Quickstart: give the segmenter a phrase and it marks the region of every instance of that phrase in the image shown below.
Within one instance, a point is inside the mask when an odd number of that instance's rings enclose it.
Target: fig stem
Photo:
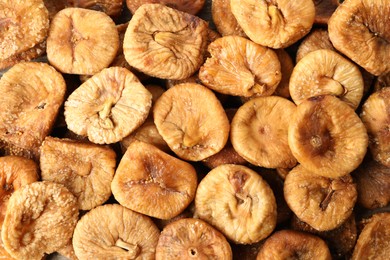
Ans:
[[[318,84],[320,89],[324,90],[323,91],[322,94],[328,94],[338,96],[343,96],[348,92],[346,88],[345,89],[341,83],[336,80],[333,79],[328,77],[322,77],[319,82]]]
[[[320,207],[322,211],[325,211],[329,204],[331,200],[332,196],[335,191],[331,187],[330,189],[323,201],[320,203]]]
[[[140,247],[137,245],[130,244],[126,242],[119,238],[114,245],[121,248],[127,251],[128,251],[129,257],[132,259],[134,259],[139,255],[140,251]]]

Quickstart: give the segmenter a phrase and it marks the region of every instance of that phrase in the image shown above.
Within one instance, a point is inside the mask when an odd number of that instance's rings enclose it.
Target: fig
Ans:
[[[239,25],[236,19],[231,10],[230,0],[211,0],[211,11],[212,19],[219,33],[223,36],[235,35],[243,37],[247,36]]]
[[[340,5],[339,0],[314,0],[315,8],[315,18],[314,23],[319,24],[327,25],[329,19],[333,13],[337,8]]]
[[[289,54],[283,49],[276,49],[275,51],[277,55],[281,65],[281,73],[282,75],[281,80],[274,92],[273,95],[274,95],[286,98],[290,98],[289,87],[289,83],[291,75],[293,71],[294,66],[295,66],[293,61]]]
[[[103,12],[110,16],[119,16],[122,10],[123,2],[122,0],[66,0],[67,2],[67,6],[70,7],[75,7],[89,9]],[[54,0],[57,1],[59,0]]]
[[[327,30],[319,28],[320,29],[315,29],[311,31],[299,45],[296,55],[296,61],[298,62],[305,56],[309,53],[317,50],[326,49],[334,51],[336,51],[336,50],[333,46],[331,41],[330,40],[329,35]]]
[[[31,48],[17,54],[13,55],[6,59],[2,60],[0,60],[0,70],[7,69],[20,62],[27,62],[37,58],[40,57],[45,54],[46,50],[46,41],[41,42],[35,45]]]
[[[130,11],[134,14],[139,7],[145,4],[162,4],[175,9],[194,15],[198,13],[203,7],[206,1],[204,0],[126,0],[127,7],[128,7]]]
[[[378,90],[385,87],[390,87],[390,71],[389,73],[382,75],[378,77],[377,78],[374,86],[375,90]]]

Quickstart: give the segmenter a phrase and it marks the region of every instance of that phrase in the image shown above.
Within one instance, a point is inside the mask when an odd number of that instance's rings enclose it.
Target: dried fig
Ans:
[[[155,250],[159,237],[160,232],[150,218],[119,205],[115,204],[106,204],[108,205],[99,206],[86,213],[78,222],[74,231],[73,241],[73,245],[76,255],[80,259],[147,259],[152,260],[155,256]]]
[[[315,18],[314,23],[318,24],[322,24],[326,25],[327,24],[329,19],[333,13],[337,8],[340,5],[339,0],[314,0],[315,8]]]
[[[65,103],[65,119],[69,129],[79,135],[88,136],[89,140],[95,143],[102,144],[114,143],[119,141],[128,135],[143,123],[146,119],[151,107],[152,97],[150,93],[131,72],[124,68],[118,67],[111,67],[101,71],[85,82],[70,95]]]
[[[23,62],[14,66],[3,75],[0,81],[0,115],[0,153],[16,155],[22,155],[29,158],[38,159],[38,149],[45,137],[50,133],[51,129],[54,124],[59,108],[63,102],[66,89],[65,82],[62,76],[52,67],[47,64],[31,62]]]
[[[386,87],[390,87],[390,71],[389,73],[382,75],[377,78],[375,83],[374,88],[376,91],[382,88]]]
[[[135,13],[138,8],[144,4],[162,4],[167,6],[181,11],[184,12],[195,15],[196,14],[202,9],[206,1],[204,0],[126,0],[127,7],[130,9],[131,13]]]
[[[144,4],[134,14],[129,23],[125,36],[123,48],[125,57],[128,63],[138,70],[148,75],[160,78],[169,79],[184,79],[189,77],[199,69],[204,60],[204,56],[207,44],[208,32],[208,27],[206,22],[195,16],[175,10],[160,4]]]
[[[66,8],[56,14],[51,23],[49,34],[47,41],[47,57],[50,63],[60,71],[64,73],[77,74],[85,74],[92,75],[109,66],[115,57],[119,46],[119,38],[117,29],[115,28],[115,24],[109,16],[102,12],[80,8]]]
[[[8,206],[11,210],[7,210],[4,222],[2,228],[2,239],[5,248],[12,257],[19,259],[42,259],[45,253],[50,254],[62,248],[69,243],[72,237],[73,231],[78,219],[78,211],[76,198],[63,186],[59,184],[48,182],[35,182],[24,186],[14,192],[10,198]]]
[[[277,55],[281,65],[281,73],[282,75],[281,80],[274,92],[273,94],[279,96],[286,98],[290,98],[289,87],[289,83],[290,79],[294,66],[295,66],[293,61],[289,54],[283,49],[276,49],[275,51]]]
[[[230,3],[232,12],[241,27],[248,37],[255,42],[264,46],[277,49],[287,47],[294,43],[307,34],[310,30],[313,24],[315,16],[315,7],[312,0],[298,0],[294,1],[284,0],[231,0]]]
[[[321,49],[309,53],[302,58],[296,65],[293,70],[290,80],[289,88],[292,100],[298,105],[304,100],[310,97],[324,95],[333,95],[338,97],[355,110],[358,106],[363,96],[364,84],[363,79],[358,67],[354,64],[333,51],[325,49]]]
[[[231,131],[230,135],[232,144],[237,153],[249,162],[255,165],[270,168],[276,168],[280,167],[289,168],[295,166],[297,161],[292,154],[288,144],[288,129],[290,120],[297,107],[290,101],[281,97],[273,96],[269,97],[260,97],[252,99],[240,107],[234,117],[231,124]]]
[[[153,110],[154,121],[159,132],[169,146],[171,150],[181,158],[192,161],[199,161],[217,153],[224,147],[227,141],[229,133],[229,122],[225,112],[219,101],[212,92],[212,91],[201,85],[192,83],[182,83],[168,90],[157,100]]]
[[[25,62],[30,61],[39,57],[46,53],[46,41],[42,42],[37,44],[31,48],[17,54],[13,55],[6,59],[2,60],[0,60],[0,70],[2,70],[11,67],[16,64],[20,62]]]
[[[89,9],[103,12],[110,16],[117,16],[121,13],[122,9],[123,1],[121,0],[67,0],[67,5],[70,7],[76,7]]]
[[[267,237],[275,229],[277,215],[275,197],[269,185],[255,172],[245,166],[225,164],[215,168],[208,173],[200,183],[197,190],[195,198],[195,216],[204,220],[215,227],[220,231],[229,239],[236,243],[243,244],[248,244],[257,242]]]
[[[231,10],[230,4],[230,0],[211,0],[211,9],[212,19],[218,31],[222,36],[235,35],[245,37],[247,36],[239,25]]]
[[[314,259],[323,260],[331,260],[332,258],[328,246],[321,238],[307,233],[290,230],[282,230],[276,232],[266,240],[264,244],[261,248],[257,256],[257,260],[278,260],[289,259],[310,260]]]
[[[388,26],[390,14],[390,3],[386,0],[380,0],[376,1],[368,0],[345,0],[335,11],[329,20],[328,24],[329,36],[335,48],[372,74],[377,76],[385,73],[390,72],[390,65],[388,61],[390,58],[390,27]]]
[[[67,0],[43,0],[44,4],[48,11],[49,15],[49,20],[51,21],[57,13],[61,10],[66,8],[67,6]]]
[[[305,56],[309,53],[317,50],[326,49],[334,51],[336,51],[336,50],[333,46],[330,40],[328,32],[326,29],[315,29],[309,33],[302,42],[299,46],[296,55],[296,61],[298,62]]]
[[[287,203],[290,208],[297,216],[301,220],[305,222],[318,231],[324,231],[331,230],[340,226],[352,213],[357,197],[357,192],[356,187],[351,176],[347,175],[337,179],[332,179],[316,175],[315,173],[307,170],[300,165],[294,168],[287,176],[284,183],[284,196]]]
[[[116,200],[122,205],[133,210],[149,216],[164,219],[170,219],[181,213],[191,202],[194,198],[197,185],[197,177],[195,169],[189,164],[165,153],[161,151],[152,145],[138,141],[134,141],[127,149],[120,162],[111,185],[112,192]]]
[[[337,178],[350,173],[360,165],[367,151],[368,139],[366,128],[354,111],[348,104],[333,96],[325,95],[307,99],[298,105],[296,110],[290,122],[288,133],[288,142],[293,155],[302,166],[317,175],[332,178]]]
[[[199,219],[188,218],[184,219],[181,219],[171,223],[162,230],[156,249],[156,260],[175,259],[225,259],[227,260],[232,259],[232,251],[229,244],[221,233],[205,222]]]

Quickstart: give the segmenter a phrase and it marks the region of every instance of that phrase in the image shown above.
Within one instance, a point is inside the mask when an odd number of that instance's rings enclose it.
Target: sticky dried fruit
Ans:
[[[329,36],[335,48],[365,69],[372,74],[378,76],[385,73],[390,72],[390,65],[388,61],[390,58],[390,26],[389,28],[390,6],[387,0],[376,1],[368,0],[345,0],[335,11],[329,20],[328,24]]]
[[[170,148],[176,154],[181,158],[192,161],[199,161],[217,153],[224,147],[227,141],[229,133],[229,122],[225,112],[219,101],[212,92],[212,91],[201,85],[192,83],[182,83],[168,90],[157,100],[153,111],[154,121],[159,132]]]
[[[15,155],[21,155],[30,158],[38,159],[39,154],[38,149],[44,139],[50,132],[55,121],[59,108],[63,102],[66,89],[65,82],[62,76],[52,67],[47,64],[30,62],[23,62],[14,66],[3,75],[0,81],[0,91],[2,94],[0,97],[0,153]]]
[[[143,123],[147,118],[151,105],[151,95],[133,74],[125,68],[117,67],[111,67],[101,71],[85,82],[70,95],[65,103],[65,118],[68,128],[75,133],[83,136],[87,136],[90,141],[100,144],[118,142],[128,135]]]
[[[229,244],[221,233],[205,222],[199,219],[185,218],[171,223],[162,230],[156,250],[156,260],[175,259],[189,259],[193,258],[202,259],[232,259],[232,252]]]
[[[277,215],[275,197],[269,185],[254,171],[244,166],[226,164],[213,169],[205,177],[200,183],[197,190],[195,198],[195,216],[204,220],[215,227],[220,231],[229,239],[236,243],[245,244],[249,244],[257,242],[267,237],[275,228]]]
[[[352,213],[357,197],[357,192],[356,187],[351,176],[347,175],[337,179],[332,179],[316,175],[315,173],[307,170],[300,165],[292,170],[287,176],[284,183],[284,196],[289,207],[297,216],[301,220],[305,222],[318,231],[324,231],[336,228],[342,224]]]
[[[115,57],[119,46],[119,39],[118,32],[112,19],[103,12],[96,11],[79,8],[66,8],[56,14],[51,23],[49,34],[47,41],[47,57],[50,63],[60,71],[64,73],[75,74],[83,74],[92,75],[109,66]]]
[[[70,7],[76,7],[89,9],[103,12],[110,16],[117,16],[121,13],[122,9],[123,1],[121,0],[67,0],[67,5]]]
[[[127,7],[128,7],[133,14],[134,14],[139,7],[145,4],[153,4],[157,3],[162,4],[167,6],[181,11],[184,12],[195,15],[196,14],[202,9],[205,3],[205,0],[126,0]]]
[[[13,55],[6,59],[2,60],[0,60],[0,70],[2,70],[11,67],[16,64],[20,62],[23,62],[30,61],[39,57],[45,54],[46,48],[46,41],[37,44],[31,48],[17,54]]]
[[[275,233],[266,240],[264,244],[261,248],[257,256],[257,260],[290,259],[310,260],[312,259],[331,260],[332,258],[328,247],[326,243],[320,238],[316,236],[302,232],[295,231],[291,230],[282,230]]]
[[[298,105],[293,117],[291,118],[288,133],[288,142],[293,155],[301,165],[315,174],[331,178],[336,178],[350,173],[360,165],[367,151],[368,139],[366,128],[360,119],[349,105],[335,97],[328,95],[324,95],[307,99]]]
[[[83,216],[76,225],[73,238],[73,244],[76,255],[79,259],[139,259],[152,260],[155,256],[155,250],[158,240],[160,232],[150,218],[119,205],[115,204],[107,204],[93,209]]]
[[[187,78],[197,71],[203,62],[207,44],[208,32],[208,27],[206,22],[195,16],[175,10],[160,4],[144,4],[134,14],[130,21],[126,32],[123,46],[125,58],[130,65],[148,75],[160,78],[169,79],[183,79]]]
[[[211,9],[212,19],[218,31],[222,36],[235,35],[239,36],[246,37],[246,35],[238,23],[231,10],[230,4],[230,0],[211,0]]]
[[[181,213],[191,202],[194,198],[197,185],[197,178],[195,169],[189,163],[182,161],[163,152],[152,145],[138,141],[134,141],[127,149],[120,162],[111,185],[112,192],[116,200],[122,205],[133,210],[144,214],[150,216],[163,219],[170,219]]]
[[[309,34],[308,34],[299,46],[296,55],[296,61],[298,62],[305,56],[309,53],[318,50],[322,49],[326,49],[334,51],[336,51],[331,42],[329,36],[328,31],[324,29],[315,29]]]
[[[264,1],[250,0],[231,0],[230,3],[232,12],[241,27],[248,37],[255,42],[264,46],[277,49],[287,47],[294,43],[307,34],[310,30],[313,24],[315,16],[315,7],[312,0],[298,0],[293,2],[285,0],[268,0]]]
[[[234,117],[231,124],[231,141],[234,148],[245,160],[255,165],[268,168],[279,168],[277,167],[289,168],[295,166],[296,160],[292,154],[288,144],[288,130],[290,120],[297,107],[289,100],[275,96],[268,97],[260,97],[252,99],[240,107]]]
[[[53,253],[68,244],[72,237],[73,231],[78,219],[78,211],[76,198],[63,186],[59,184],[48,182],[35,182],[24,186],[14,192],[9,201],[8,207],[13,209],[7,211],[2,228],[2,238],[5,248],[12,257],[19,259],[41,259],[46,254]]]
[[[314,0],[315,8],[315,18],[314,23],[318,24],[322,24],[326,25],[327,24],[329,19],[333,13],[337,8],[340,5],[339,0]]]

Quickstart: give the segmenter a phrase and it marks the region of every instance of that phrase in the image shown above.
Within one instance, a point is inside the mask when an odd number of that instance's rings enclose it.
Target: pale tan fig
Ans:
[[[165,6],[160,4],[144,4],[134,14],[130,21],[126,32],[123,46],[125,58],[129,64],[138,70],[148,75],[165,79],[183,79],[187,78],[196,72],[200,67],[203,62],[208,40],[208,26],[206,22],[197,17]]]
[[[124,68],[118,67],[111,67],[101,71],[85,82],[70,95],[65,103],[65,118],[68,128],[75,133],[83,136],[87,136],[90,141],[100,144],[106,144],[118,142],[128,135],[141,125],[146,119],[149,113],[151,106],[152,95],[150,93],[131,72]]]
[[[334,51],[336,51],[336,50],[333,46],[330,40],[328,32],[326,29],[315,29],[309,33],[302,42],[299,46],[296,55],[296,61],[298,62],[305,56],[309,53],[318,50],[322,49],[326,49]]]
[[[199,77],[203,84],[220,93],[239,96],[249,97],[254,95],[261,96],[269,96],[274,92],[281,79],[281,66],[278,57],[274,51],[270,49],[257,44],[245,38],[237,36],[225,36],[214,41],[208,46],[208,50],[211,55],[206,61],[200,69],[199,73]]]
[[[181,219],[171,223],[162,230],[156,249],[156,260],[177,259],[215,259],[228,260],[232,259],[232,251],[229,244],[224,236],[214,228],[200,219],[186,218],[185,219]]]
[[[314,0],[315,8],[315,18],[314,23],[319,24],[327,25],[329,19],[333,13],[337,8],[340,4],[339,0]]]
[[[80,8],[66,8],[57,13],[51,22],[49,34],[47,41],[47,57],[51,65],[63,73],[92,75],[109,66],[115,57],[119,46],[119,37],[115,24],[109,16],[102,12]]]
[[[151,260],[155,259],[155,249],[159,238],[160,232],[150,218],[119,205],[115,204],[107,204],[93,209],[84,215],[78,222],[74,231],[73,240],[73,245],[76,256],[80,259],[94,259],[98,260],[109,259],[140,259]]]
[[[211,0],[211,11],[212,19],[218,31],[222,36],[235,35],[239,36],[246,37],[245,33],[239,25],[231,10],[230,4],[230,0]]]
[[[60,254],[60,255],[64,257],[68,260],[79,260],[76,255],[73,246],[72,241],[70,241],[69,244],[62,248],[56,251]],[[62,258],[58,259],[60,260]]]
[[[0,70],[2,70],[11,67],[16,64],[20,62],[25,62],[30,61],[39,57],[40,57],[45,54],[46,50],[46,41],[37,44],[31,48],[27,50],[11,56],[9,58],[2,60],[0,60]]]
[[[11,255],[6,251],[2,242],[1,240],[0,242],[0,259],[5,260],[15,260],[15,258],[11,257]]]
[[[289,88],[292,100],[298,105],[304,100],[308,98],[323,95],[333,95],[345,102],[355,110],[358,106],[363,96],[364,84],[363,79],[358,67],[354,64],[333,51],[325,49],[321,49],[309,53],[302,58],[296,65],[293,70],[290,80]]]
[[[345,0],[335,11],[329,20],[328,24],[329,36],[335,48],[362,67],[370,73],[377,76],[385,73],[390,72],[390,63],[388,62],[390,58],[390,29],[389,25],[390,9],[390,5],[388,0]]]
[[[252,164],[263,167],[270,168],[289,168],[294,167],[297,162],[290,150],[288,143],[288,131],[290,120],[297,107],[290,101],[281,97],[273,96],[269,97],[260,97],[252,99],[240,107],[232,120],[230,138],[233,146],[239,155]]]
[[[157,100],[153,110],[154,121],[159,132],[172,151],[182,159],[193,161],[199,161],[218,153],[225,145],[228,139],[229,131],[229,122],[225,112],[221,104],[212,91],[201,85],[193,83],[182,83],[168,90]]]
[[[111,185],[112,192],[115,198],[120,204],[137,212],[150,216],[162,219],[169,219],[174,217],[181,213],[191,202],[194,198],[197,185],[197,177],[195,169],[188,163],[171,156],[163,152],[152,145],[138,141],[134,141],[127,149],[120,162]]]
[[[204,0],[126,0],[127,7],[130,9],[131,13],[133,13],[134,14],[139,7],[145,4],[162,4],[167,6],[181,11],[184,12],[195,15],[196,14],[202,9],[206,1]]]
[[[62,76],[52,67],[47,64],[31,62],[23,62],[14,66],[3,75],[0,81],[0,122],[0,153],[15,155],[21,155],[30,158],[39,159],[38,150],[43,140],[50,132],[54,124],[59,108],[63,102],[66,89],[65,82]]]
[[[307,99],[298,105],[293,117],[291,118],[288,133],[288,142],[293,155],[303,167],[317,175],[332,178],[337,178],[349,174],[360,165],[366,153],[368,144],[368,137],[366,129],[363,123],[354,111],[348,104],[333,96],[325,95]]]
[[[14,192],[9,201],[8,207],[13,210],[7,210],[4,222],[2,228],[2,239],[5,248],[10,255],[17,259],[41,259],[46,254],[52,253],[62,248],[70,242],[78,219],[78,211],[76,199],[63,185],[49,182],[35,182],[24,186]]]
[[[287,47],[294,43],[307,34],[310,30],[313,24],[315,16],[315,7],[312,0],[298,0],[294,1],[286,0],[264,0],[260,1],[256,0],[230,0],[231,10],[238,23],[249,38],[255,42],[264,46],[277,49]]]
[[[388,260],[390,253],[390,213],[389,212],[385,213],[381,213],[375,214],[370,218],[360,234],[353,252],[351,260],[375,259],[376,260]]]
[[[295,66],[293,61],[289,54],[283,49],[276,49],[275,51],[277,55],[281,65],[281,73],[282,75],[281,80],[274,92],[273,95],[280,96],[286,98],[290,98],[289,87],[289,83],[290,79],[294,66]]]
[[[258,173],[244,166],[227,164],[215,168],[208,173],[200,183],[197,190],[195,200],[195,216],[204,220],[215,227],[224,234],[227,238],[236,243],[243,244],[248,244],[255,243],[267,237],[275,228],[277,215],[275,198],[271,189]]]
[[[390,87],[390,71],[389,73],[379,76],[376,80],[374,87],[375,90],[378,90],[385,87]]]
[[[72,7],[76,7],[89,9],[103,12],[110,16],[117,16],[121,13],[123,4],[123,0],[66,0],[67,2],[67,6]],[[57,1],[59,0],[55,0],[53,1]]]

